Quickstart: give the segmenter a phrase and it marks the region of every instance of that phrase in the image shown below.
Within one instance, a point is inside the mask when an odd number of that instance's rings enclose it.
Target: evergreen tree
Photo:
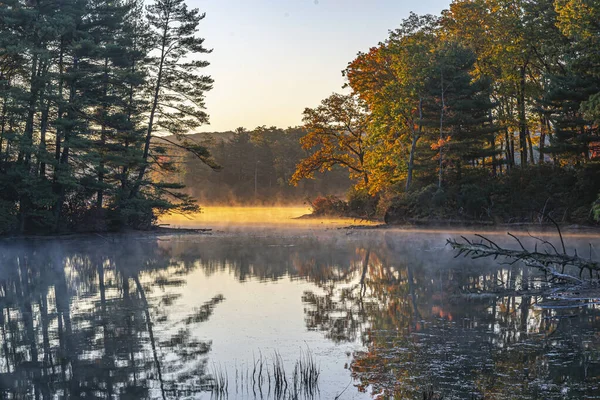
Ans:
[[[109,220],[114,220],[114,226],[147,226],[161,210],[194,210],[193,201],[176,190],[181,186],[150,181],[145,173],[147,168],[170,168],[170,163],[157,157],[167,148],[157,146],[150,152],[152,132],[175,133],[180,136],[207,120],[202,101],[204,91],[210,89],[211,78],[196,74],[196,69],[207,64],[193,59],[194,54],[203,53],[202,39],[196,38],[198,23],[204,17],[196,10],[189,11],[183,2],[156,2],[146,14],[138,0],[40,0],[36,1],[8,0],[0,8],[0,186],[0,211],[7,222],[7,230],[31,231],[72,229],[78,225],[91,229],[107,229]],[[183,142],[175,145],[193,152],[210,164],[210,157],[205,148]],[[162,50],[160,58],[150,57],[157,48]]]
[[[184,0],[158,0],[148,7],[148,20],[152,30],[154,50],[159,54],[151,59],[149,67],[150,72],[149,87],[151,100],[141,164],[130,198],[135,198],[144,182],[145,175],[151,158],[155,160],[165,149],[161,146],[156,146],[152,155],[151,143],[153,138],[193,152],[201,159],[212,165],[207,151],[204,147],[185,140],[180,144],[155,133],[169,133],[181,139],[185,133],[209,121],[204,109],[204,93],[212,88],[213,81],[210,77],[198,74],[198,70],[209,64],[205,61],[195,59],[195,56],[210,52],[203,47],[204,39],[197,37],[198,25],[205,16],[196,9],[189,10]],[[155,184],[154,189],[170,189]]]
[[[438,150],[439,170],[438,187],[442,187],[444,162],[452,165],[460,181],[462,166],[476,163],[485,165],[485,159],[493,159],[498,153],[495,147],[494,134],[497,130],[491,123],[491,113],[492,109],[490,80],[484,77],[474,79],[471,73],[474,68],[476,57],[472,51],[456,43],[446,41],[435,52],[434,63],[427,80],[428,102],[425,120],[429,123],[440,123],[436,126],[429,126],[429,130],[439,127],[439,140],[431,146]]]

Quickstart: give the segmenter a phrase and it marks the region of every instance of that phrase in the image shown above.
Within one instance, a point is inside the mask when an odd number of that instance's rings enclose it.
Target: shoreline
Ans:
[[[337,218],[366,223],[335,226],[322,226],[322,230],[332,230],[355,231],[361,230],[372,231],[393,231],[423,233],[437,233],[441,232],[470,234],[483,232],[504,234],[508,232],[528,233],[533,232],[548,234],[558,234],[556,227],[553,223],[509,223],[495,224],[484,221],[476,221],[440,220],[436,221],[424,220],[415,220],[400,224],[387,224],[380,220],[333,216],[318,216],[310,214],[305,214],[298,217],[293,217],[289,220],[316,220],[330,218]],[[223,230],[221,226],[199,228],[171,227],[165,224],[156,226],[149,230],[127,230],[119,232],[71,232],[44,234],[17,234],[0,236],[0,241],[45,240],[62,239],[66,240],[99,238],[109,241],[115,241],[121,238],[151,238],[161,236],[190,235],[212,235],[216,233],[236,233],[236,231]],[[600,225],[563,224],[559,225],[561,233],[568,235],[600,236]],[[276,231],[285,228],[297,229],[301,230],[307,228],[302,226],[295,227],[276,224],[246,224],[233,221],[226,227],[231,228],[239,228],[249,232],[263,232],[265,228]],[[321,229],[316,225],[309,229]]]
[[[211,228],[173,228],[158,226],[150,230],[128,230],[120,232],[72,232],[48,234],[34,234],[12,235],[0,236],[0,241],[23,240],[29,239],[38,240],[71,239],[79,239],[100,238],[109,241],[113,241],[118,237],[122,237],[126,236],[131,238],[136,236],[143,237],[151,237],[167,235],[180,235],[184,234],[199,235],[210,235],[215,231]]]

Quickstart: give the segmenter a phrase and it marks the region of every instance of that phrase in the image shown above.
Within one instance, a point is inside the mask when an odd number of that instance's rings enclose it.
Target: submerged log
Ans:
[[[537,242],[534,251],[530,251],[524,247],[520,239],[513,235],[508,233],[520,246],[520,250],[507,249],[500,246],[485,236],[479,235],[480,241],[475,241],[462,237],[463,243],[453,239],[448,239],[447,242],[453,249],[458,251],[456,257],[463,255],[474,259],[488,257],[502,257],[509,260],[511,265],[521,260],[526,265],[540,270],[549,275],[555,280],[576,284],[581,284],[585,281],[581,278],[584,271],[588,271],[592,280],[594,271],[600,272],[600,263],[592,260],[579,257],[576,253],[572,255],[567,254],[563,242],[563,253],[559,253],[555,246],[545,240],[531,236],[539,242],[550,247],[554,252],[547,251],[543,252],[538,251]],[[574,267],[580,270],[579,278],[565,273],[565,267]],[[560,266],[561,270],[557,270]]]

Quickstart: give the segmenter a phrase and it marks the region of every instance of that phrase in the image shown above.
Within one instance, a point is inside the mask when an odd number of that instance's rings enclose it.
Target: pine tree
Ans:
[[[491,91],[490,80],[484,77],[474,78],[471,74],[474,68],[476,56],[472,51],[454,42],[445,42],[435,52],[435,60],[426,82],[428,94],[425,119],[431,131],[439,126],[439,141],[432,146],[438,150],[439,171],[438,187],[442,188],[444,161],[453,166],[460,181],[463,165],[478,162],[485,164],[485,160],[498,154],[494,144],[494,135],[497,130],[491,123],[491,111],[495,105],[491,102]]]
[[[151,60],[149,86],[151,100],[145,140],[143,148],[142,161],[130,198],[137,196],[142,186],[151,182],[144,181],[150,158],[156,161],[157,154],[153,155],[151,147],[153,138],[190,151],[210,164],[209,152],[203,147],[184,140],[182,145],[156,134],[171,134],[181,139],[184,134],[204,123],[208,123],[208,117],[204,110],[204,93],[212,88],[213,81],[210,77],[198,74],[198,70],[209,65],[206,61],[197,60],[195,57],[210,51],[203,47],[204,39],[197,37],[198,25],[205,16],[196,9],[189,10],[184,0],[158,0],[148,7],[148,20],[153,32],[154,49],[159,55]],[[156,153],[163,151],[163,147],[157,146]],[[161,189],[156,185],[154,189]]]

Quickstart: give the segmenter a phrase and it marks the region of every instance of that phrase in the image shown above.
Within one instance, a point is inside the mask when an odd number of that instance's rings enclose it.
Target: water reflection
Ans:
[[[600,310],[596,304],[580,308],[544,306],[546,299],[540,295],[541,277],[517,266],[498,267],[491,263],[433,258],[427,252],[428,242],[408,243],[389,233],[377,244],[371,243],[356,253],[363,263],[354,266],[356,278],[351,285],[326,285],[324,295],[306,292],[304,299],[310,305],[306,319],[308,328],[322,330],[327,337],[335,341],[352,340],[359,335],[367,350],[355,354],[351,367],[352,375],[358,381],[357,388],[372,395],[399,398],[418,398],[431,387],[446,398],[504,398],[508,399],[551,398],[589,398],[600,393]]]
[[[320,336],[322,351],[313,352],[317,362],[331,352],[340,368],[320,384],[321,398],[332,398],[343,391],[352,376],[354,383],[340,398],[359,398],[383,395],[388,398],[419,398],[431,387],[448,398],[583,398],[600,392],[600,311],[594,304],[580,309],[551,307],[540,293],[541,277],[515,266],[499,266],[490,261],[454,259],[451,251],[443,249],[443,236],[412,235],[389,232],[359,233],[331,232],[325,235],[255,237],[246,235],[213,237],[191,236],[138,240],[98,239],[0,243],[0,398],[153,398],[210,397],[216,365],[232,379],[245,372],[230,363],[213,350],[214,335],[239,337],[237,332],[206,329],[212,318],[235,321],[240,332],[265,316],[276,315],[277,307],[295,310],[290,304],[302,301],[296,317],[304,320],[302,330]],[[226,309],[229,295],[210,292],[199,302],[189,300],[185,293],[198,291],[199,280],[206,280],[219,276],[225,288],[259,282],[253,295],[262,307]],[[297,298],[283,299],[278,306],[259,302],[274,285],[302,288]],[[305,346],[295,335],[281,337],[266,328],[262,332],[268,341]],[[362,350],[354,352],[345,370],[342,365],[348,361],[338,346],[353,342]],[[231,392],[231,398],[254,398],[253,390]],[[293,365],[295,353],[281,355]],[[257,346],[250,340],[246,347]]]
[[[67,398],[112,398],[118,394],[122,398],[166,397],[170,394],[200,388],[206,384],[206,355],[210,350],[211,342],[196,340],[190,336],[190,326],[206,321],[223,297],[216,297],[193,312],[190,317],[182,321],[169,321],[168,309],[177,297],[168,289],[182,284],[188,267],[183,263],[174,263],[168,253],[154,243],[107,244],[94,241],[86,243],[37,243],[3,246],[1,253],[0,286],[0,324],[1,336],[0,387],[9,398],[49,398],[56,396]],[[154,335],[156,328],[167,324],[177,328],[161,340]]]

